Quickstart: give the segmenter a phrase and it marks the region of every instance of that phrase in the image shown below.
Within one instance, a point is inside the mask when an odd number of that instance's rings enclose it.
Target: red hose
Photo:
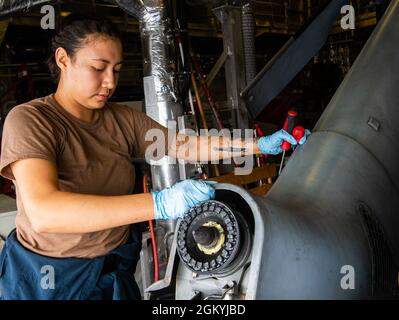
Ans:
[[[151,237],[152,244],[152,248],[154,261],[154,282],[156,282],[158,281],[159,273],[158,258],[157,249],[156,243],[154,230],[153,225],[153,221],[151,220],[149,220],[149,225]],[[143,192],[145,193],[149,192],[147,190],[147,177],[145,174],[143,177]]]

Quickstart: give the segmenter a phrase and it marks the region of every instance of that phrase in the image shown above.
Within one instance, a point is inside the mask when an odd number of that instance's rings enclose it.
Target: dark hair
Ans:
[[[60,70],[55,59],[55,52],[58,47],[64,48],[71,59],[73,59],[77,50],[83,47],[88,36],[94,34],[100,34],[112,38],[119,39],[123,43],[120,31],[106,18],[94,16],[72,14],[61,20],[54,33],[50,41],[49,46],[50,55],[47,61],[47,64],[50,70],[53,80],[57,83],[60,78]]]

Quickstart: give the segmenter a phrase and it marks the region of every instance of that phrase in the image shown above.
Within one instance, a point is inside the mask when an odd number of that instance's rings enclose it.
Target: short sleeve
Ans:
[[[133,117],[132,115],[133,122],[133,127],[135,139],[135,148],[137,157],[143,159],[145,158],[146,152],[150,151],[150,153],[154,155],[153,159],[158,159],[162,157],[167,154],[168,146],[168,139],[173,139],[175,135],[173,131],[163,126],[145,114],[145,113],[133,110]]]
[[[9,165],[18,160],[30,158],[36,158],[48,160],[56,164],[56,159],[57,141],[55,133],[50,123],[40,110],[36,107],[28,105],[20,105],[13,108],[8,114],[5,120],[2,137],[0,167],[0,174],[4,177],[11,180],[15,180]]]

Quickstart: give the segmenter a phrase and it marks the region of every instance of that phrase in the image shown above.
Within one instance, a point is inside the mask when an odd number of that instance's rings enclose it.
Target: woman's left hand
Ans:
[[[305,129],[305,133],[303,137],[298,141],[298,144],[301,145],[305,144],[309,135],[311,135],[311,131],[307,129]]]
[[[302,145],[306,142],[308,137],[311,133],[309,129],[305,129],[305,133],[303,137],[297,142],[295,138],[285,130],[281,129],[273,134],[268,136],[261,137],[258,141],[258,146],[262,154],[267,154],[276,155],[284,151],[281,146],[285,140],[293,146],[298,145],[296,144]]]

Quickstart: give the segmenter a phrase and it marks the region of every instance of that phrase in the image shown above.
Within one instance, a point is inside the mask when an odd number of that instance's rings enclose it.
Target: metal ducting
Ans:
[[[143,55],[143,80],[144,86],[146,114],[159,123],[164,126],[177,131],[176,127],[171,128],[171,124],[167,121],[173,121],[172,125],[176,126],[178,119],[183,113],[182,106],[178,103],[174,88],[173,69],[174,60],[173,53],[174,39],[169,19],[165,0],[140,0],[136,1],[116,0],[114,2],[127,12],[131,14],[139,20]],[[153,190],[157,191],[171,186],[179,180],[179,165],[175,160],[167,156],[156,162],[151,164],[151,171]],[[163,253],[159,256],[160,274],[161,279],[165,271],[163,267],[168,257],[164,254],[170,251],[176,222],[172,220],[157,221],[157,226],[156,235],[159,253]]]
[[[146,108],[146,113],[153,119],[164,126],[168,128],[168,121],[172,120],[177,122],[177,118],[183,114],[182,106],[177,101],[174,87],[173,72],[173,59],[172,55],[174,43],[174,40],[170,24],[168,19],[166,7],[164,0],[142,0],[138,1],[116,0],[115,2],[123,9],[134,16],[139,20],[143,52],[145,104]],[[169,157],[165,157],[157,164],[151,166],[153,186],[154,190],[159,190],[172,185],[179,180],[179,171],[178,164],[171,164]]]

